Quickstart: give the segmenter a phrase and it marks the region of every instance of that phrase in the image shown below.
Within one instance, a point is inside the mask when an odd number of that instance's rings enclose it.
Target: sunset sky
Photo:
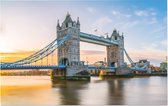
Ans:
[[[164,61],[166,56],[167,42],[167,34],[166,29],[167,19],[166,15],[167,11],[166,6],[166,0],[110,0],[87,1],[75,1],[71,0],[65,1],[51,1],[49,2],[44,0],[42,1],[16,2],[12,2],[7,0],[0,2],[0,42],[0,59],[3,61],[14,61],[22,58],[36,52],[36,51],[41,49],[52,41],[56,38],[56,27],[58,18],[61,23],[64,19],[68,11],[70,13],[73,20],[77,20],[77,17],[79,17],[81,25],[81,32],[91,33],[99,36],[107,33],[110,35],[115,28],[119,31],[120,35],[123,31],[125,39],[125,48],[134,62],[140,59],[146,59],[150,60],[152,64],[159,66],[160,62]],[[103,60],[106,55],[106,48],[102,46],[91,44],[81,42],[81,60],[88,60],[90,64],[99,60]],[[97,28],[97,32],[93,31]],[[127,62],[127,59],[124,60]]]

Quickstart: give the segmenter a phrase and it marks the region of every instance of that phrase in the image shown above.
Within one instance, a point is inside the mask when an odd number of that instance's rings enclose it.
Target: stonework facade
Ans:
[[[109,40],[113,40],[118,42],[120,44],[118,45],[107,46],[106,48],[107,50],[107,63],[109,67],[114,67],[114,66],[118,67],[122,67],[124,64],[124,39],[123,35],[120,36],[118,32],[115,30],[114,30],[111,36],[112,37],[108,37]]]
[[[60,47],[59,46],[57,55],[58,59],[58,65],[65,65],[66,67],[66,76],[74,76],[78,73],[82,71],[87,70],[87,68],[84,64],[80,62],[80,26],[79,19],[78,17],[77,21],[73,21],[70,16],[70,14],[67,14],[65,19],[61,25],[60,25],[58,20],[57,29],[57,39],[60,40],[64,38],[62,37],[69,36],[68,40]],[[107,39],[118,42],[119,45],[115,45],[107,46],[107,62],[109,67],[113,67],[115,66],[120,68],[121,67],[124,65],[124,38],[122,34],[120,37],[119,32],[118,34],[116,30],[114,30],[111,36],[112,37],[107,37]]]
[[[69,76],[73,76],[77,73],[83,70],[84,69],[82,63],[80,61],[80,26],[79,19],[78,17],[77,22],[72,20],[69,13],[68,15],[67,13],[66,17],[61,26],[60,25],[58,20],[57,29],[57,39],[61,39],[65,36],[69,36],[69,38],[60,48],[59,46],[57,55],[58,59],[58,64],[61,65],[66,65],[67,67],[66,71],[67,69],[66,75]]]

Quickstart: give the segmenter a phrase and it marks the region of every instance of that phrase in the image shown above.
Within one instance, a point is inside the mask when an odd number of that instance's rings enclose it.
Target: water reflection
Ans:
[[[61,96],[60,99],[61,97],[61,104],[66,105],[77,105],[81,104],[80,101],[81,103],[80,97],[79,90],[86,89],[88,86],[89,81],[52,81],[52,87],[54,88],[58,88],[59,90],[59,92]]]
[[[123,82],[124,84],[123,80],[119,80],[115,79],[113,80],[107,81],[108,85],[108,98],[107,96],[108,100],[108,104],[113,105],[120,105],[124,104],[125,100],[124,99],[124,86]]]
[[[65,105],[77,105],[81,104],[88,105],[123,105],[121,104],[128,105],[145,105],[143,104],[152,105],[166,105],[167,103],[167,77],[150,77],[146,78],[114,79],[102,80],[101,78],[97,77],[92,77],[90,82],[84,81],[57,81],[51,82],[50,78],[48,77],[41,77],[37,76],[27,77],[22,77],[19,76],[15,77],[2,77],[1,90],[1,104],[7,106],[25,106],[25,102],[27,106],[53,106],[62,104]]]

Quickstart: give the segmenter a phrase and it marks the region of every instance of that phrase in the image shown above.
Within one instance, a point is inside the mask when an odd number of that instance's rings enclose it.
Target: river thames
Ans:
[[[63,81],[51,82],[50,77],[48,76],[1,76],[1,105],[4,106],[54,106],[60,104],[65,104],[63,105],[70,104],[81,104],[88,105],[86,104],[107,105],[105,104],[114,105],[144,105],[142,104],[149,105],[167,105],[167,77],[147,77],[139,78],[113,79],[103,80],[98,77],[91,77],[91,82],[81,81]]]

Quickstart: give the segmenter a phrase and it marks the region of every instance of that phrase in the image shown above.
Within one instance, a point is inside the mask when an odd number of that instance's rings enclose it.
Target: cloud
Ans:
[[[150,48],[150,49],[132,50],[128,51],[129,56],[131,57],[134,62],[138,61],[140,59],[147,59],[152,63],[150,64],[158,65],[165,59],[166,53],[166,52],[161,50],[153,49]],[[156,61],[153,61],[154,60]]]
[[[24,59],[25,58],[37,52],[39,50],[32,51],[18,50],[17,51],[11,52],[0,52],[0,61],[3,62],[13,62]],[[57,64],[57,58],[51,58],[56,55],[54,55],[55,52],[53,54],[53,55],[49,55],[48,58],[48,64],[54,64],[52,63]],[[43,65],[47,64],[47,58],[44,58],[42,63]],[[39,62],[36,62],[36,65],[41,64],[41,61],[37,61]]]
[[[157,12],[156,11],[152,9],[147,9],[149,10],[135,10],[135,12],[134,12],[136,16],[141,16],[139,17],[145,16],[145,17],[149,16],[153,16],[157,15]]]
[[[125,18],[129,18],[133,15],[127,14],[123,16],[127,17]]]
[[[18,51],[10,52],[0,52],[0,56],[1,54],[0,59],[2,62],[13,62],[24,58],[31,55],[32,54],[36,52],[37,51],[30,51],[16,50]]]
[[[156,14],[158,13],[154,12],[149,13],[154,16],[154,15],[158,15]]]
[[[101,51],[93,50],[95,51],[91,50],[81,50],[81,56],[80,54],[81,58],[80,56],[82,62],[83,61],[88,61],[90,65],[91,64],[94,63],[98,61],[103,61],[104,59],[105,57],[106,59],[106,52],[105,51]]]
[[[92,7],[88,7],[87,10],[91,13],[95,13],[97,10],[96,9]]]
[[[130,18],[132,15],[131,14],[127,14],[116,10],[112,10],[111,12],[113,16],[122,17]]]
[[[151,18],[151,20],[147,23],[151,24],[154,24],[158,22],[156,18]]]
[[[99,26],[103,26],[107,24],[112,22],[112,20],[107,16],[103,16],[105,17],[102,17],[96,21],[96,24]]]
[[[124,29],[128,29],[135,26],[141,22],[137,20],[133,20],[135,21],[129,21],[124,24],[123,24],[122,28]]]
[[[95,33],[95,29],[96,31],[97,29],[96,34],[103,34],[106,32],[103,32],[103,30],[106,25],[111,23],[112,22],[111,18],[108,17],[108,16],[105,16],[101,17],[94,22],[91,27],[91,31],[93,31],[90,33]]]
[[[163,26],[162,26],[152,31],[151,34],[158,33],[159,32],[163,32],[161,31],[166,30],[167,26],[165,25]]]
[[[128,49],[128,51],[127,51],[129,55],[132,59],[135,63],[136,62],[140,59],[148,59],[151,63],[151,64],[155,65],[159,65],[165,58],[166,54],[167,56],[167,51],[166,53],[165,49],[161,48],[163,47],[162,45],[166,46],[167,44],[167,40],[162,40],[160,43],[159,41],[155,43],[154,42],[152,43],[153,42],[145,43],[145,42],[141,44],[141,46],[137,49]]]
[[[36,51],[27,51],[21,50],[17,50],[13,52],[0,52],[1,55],[25,55],[34,53]]]
[[[117,15],[121,13],[115,10],[112,10],[112,14],[115,15]]]
[[[167,39],[163,40],[160,42],[162,45],[167,47]]]
[[[148,12],[143,10],[136,10],[135,13],[135,15],[140,16],[149,16]]]
[[[156,43],[142,43],[142,48],[146,51],[147,50],[148,51],[152,51],[157,50],[158,46]]]

